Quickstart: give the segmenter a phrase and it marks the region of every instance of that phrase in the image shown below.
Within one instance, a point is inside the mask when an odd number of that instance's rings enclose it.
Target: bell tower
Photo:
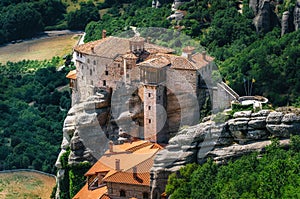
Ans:
[[[143,84],[144,94],[144,139],[152,142],[163,143],[168,141],[169,136],[166,130],[168,126],[167,121],[166,105],[167,101],[166,96],[166,89],[165,85],[166,79],[166,73],[167,67],[169,63],[165,58],[162,60],[156,60],[159,58],[155,58],[146,61],[140,64],[140,79]]]

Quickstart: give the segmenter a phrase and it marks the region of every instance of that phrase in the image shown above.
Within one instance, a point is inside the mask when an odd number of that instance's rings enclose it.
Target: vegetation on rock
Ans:
[[[228,162],[226,165],[216,165],[212,160],[208,160],[205,164],[201,165],[193,164],[185,166],[176,174],[171,174],[166,189],[167,193],[173,198],[179,199],[184,198],[184,199],[191,198],[195,199],[216,198],[298,198],[300,181],[299,172],[300,166],[300,155],[299,150],[300,140],[300,136],[292,136],[289,150],[283,149],[279,144],[278,140],[274,140],[271,145],[268,146],[263,154],[254,153],[244,156],[237,160]]]

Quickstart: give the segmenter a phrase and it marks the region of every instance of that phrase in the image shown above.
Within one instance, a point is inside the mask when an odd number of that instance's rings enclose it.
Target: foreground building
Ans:
[[[132,142],[128,142],[118,145],[114,145],[111,141],[109,149],[91,168],[85,175],[87,177],[87,181],[83,188],[72,198],[74,199],[122,199],[129,198],[150,199],[150,170],[153,165],[155,154],[162,149],[162,146],[148,141],[141,140],[137,140]]]

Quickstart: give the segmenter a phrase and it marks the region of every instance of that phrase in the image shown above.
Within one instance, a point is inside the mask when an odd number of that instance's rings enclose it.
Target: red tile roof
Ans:
[[[98,199],[100,198],[105,199],[103,198],[102,197],[106,192],[107,194],[107,186],[102,187],[95,189],[88,189],[88,184],[86,183],[82,189],[72,198],[75,199]]]
[[[200,53],[196,52],[198,53],[193,54],[192,56],[192,60],[196,68],[196,69],[200,69],[206,66],[215,59],[204,52],[206,54]]]
[[[124,184],[130,184],[144,186],[150,186],[150,170],[153,166],[154,158],[157,152],[163,148],[163,147],[158,144],[143,140],[138,140],[130,143],[126,143],[119,145],[113,145],[113,152],[107,151],[90,169],[85,175],[87,176],[91,175],[95,175],[101,172],[107,172],[103,179],[103,183],[108,182]],[[103,194],[107,193],[107,187],[105,193],[103,186],[92,191],[88,189],[87,183],[76,195],[73,199],[82,199],[85,194],[94,195],[93,199],[106,199],[110,197]],[[120,160],[120,170],[116,170],[115,166],[116,162],[116,158]],[[100,196],[94,191],[99,189],[103,190],[99,192]]]

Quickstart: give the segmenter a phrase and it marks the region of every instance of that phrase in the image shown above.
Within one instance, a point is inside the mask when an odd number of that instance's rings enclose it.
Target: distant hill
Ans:
[[[42,199],[49,199],[52,192],[52,190],[55,185],[55,178],[41,173],[36,172],[22,171],[15,171],[17,172],[0,173],[0,199],[14,199],[19,198]]]

